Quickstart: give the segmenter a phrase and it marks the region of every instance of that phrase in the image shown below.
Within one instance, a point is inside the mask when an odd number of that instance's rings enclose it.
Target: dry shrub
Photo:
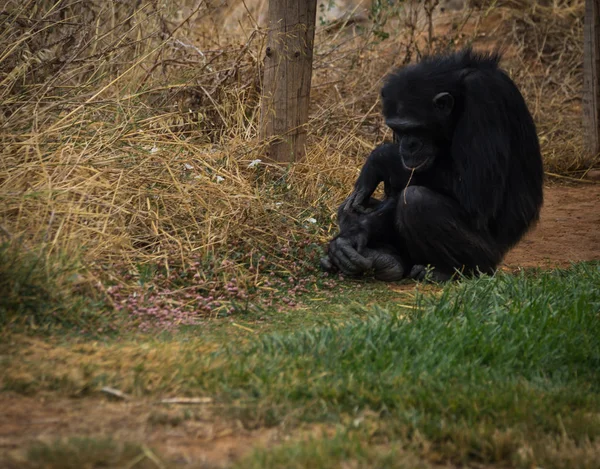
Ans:
[[[583,21],[584,1],[545,1],[539,3],[521,0],[512,0],[515,8],[507,11],[506,30],[511,32],[508,36],[518,53],[511,62],[510,72],[521,86],[538,125],[538,130],[547,170],[559,173],[573,172],[591,166],[595,161],[586,153],[583,142],[581,98],[583,78],[582,62],[583,50]]]
[[[62,0],[5,1],[0,29],[0,126],[0,213],[2,229],[13,237],[26,239],[31,247],[42,242],[52,251],[79,252],[102,281],[134,287],[144,264],[160,265],[173,287],[173,271],[184,277],[191,263],[202,266],[194,278],[200,291],[224,284],[233,277],[245,289],[265,285],[269,273],[295,279],[315,271],[319,245],[334,233],[333,210],[348,193],[363,161],[372,147],[389,135],[381,122],[378,97],[381,79],[391,68],[419,58],[424,53],[470,43],[486,48],[500,45],[508,51],[506,65],[523,90],[537,120],[548,167],[555,171],[576,170],[584,163],[579,131],[583,0],[548,3],[517,1],[485,4],[441,15],[438,1],[425,1],[425,10],[416,3],[371,2],[369,21],[347,17],[318,26],[307,159],[287,169],[269,165],[264,160],[264,146],[256,139],[265,31],[250,19],[236,29],[219,29],[230,12],[221,2],[182,0],[162,5],[155,1],[117,2]]]

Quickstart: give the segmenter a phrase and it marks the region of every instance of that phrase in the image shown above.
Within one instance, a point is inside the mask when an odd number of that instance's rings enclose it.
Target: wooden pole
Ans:
[[[261,107],[261,124],[260,135],[262,139],[270,141],[267,151],[267,159],[278,162],[292,162],[302,159],[305,153],[309,100],[311,81],[314,37],[317,0],[269,0],[269,30],[264,60],[264,74]]]
[[[586,143],[592,159],[600,153],[600,0],[586,0],[585,5],[584,46],[584,84],[582,106],[583,104],[583,119]]]

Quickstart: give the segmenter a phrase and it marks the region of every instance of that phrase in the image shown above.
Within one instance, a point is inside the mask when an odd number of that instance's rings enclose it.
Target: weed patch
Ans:
[[[27,452],[26,457],[19,461],[9,462],[10,467],[20,467],[28,469],[80,469],[86,467],[134,467],[147,468],[156,467],[156,460],[160,464],[156,456],[146,447],[130,443],[121,443],[109,438],[71,438],[63,440],[58,440],[51,443],[37,443],[32,445]]]
[[[0,329],[10,324],[17,325],[27,325],[33,329],[41,328],[46,329],[56,327],[76,328],[96,332],[107,327],[111,328],[109,306],[98,292],[93,289],[85,277],[87,272],[77,258],[66,254],[55,254],[42,245],[37,250],[31,250],[19,243],[9,241],[0,244]]]

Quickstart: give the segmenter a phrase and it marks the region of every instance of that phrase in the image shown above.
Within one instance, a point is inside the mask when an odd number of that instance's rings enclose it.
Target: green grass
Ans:
[[[13,462],[14,466],[10,465],[9,469],[20,467],[24,469],[74,469],[107,467],[118,468],[153,468],[157,467],[156,461],[160,462],[150,449],[146,447],[128,443],[121,443],[109,438],[95,438],[76,437],[63,440],[58,440],[52,443],[39,442],[32,445],[28,450],[25,461]]]
[[[422,310],[376,310],[370,319],[282,335],[273,334],[263,338],[243,353],[228,351],[227,365],[196,376],[196,385],[224,397],[243,401],[245,409],[262,418],[262,424],[273,425],[292,419],[339,422],[346,416],[356,418],[368,410],[378,415],[375,419],[388,440],[413,441],[415,435],[427,438],[445,458],[458,462],[474,460],[485,462],[512,461],[525,441],[535,442],[545,438],[566,438],[580,445],[600,437],[600,268],[596,265],[579,265],[569,270],[531,275],[486,277],[446,288],[440,297],[424,297],[421,302]]]
[[[380,293],[372,283],[347,291],[345,297],[310,304],[283,319],[271,312],[260,318],[247,317],[243,325],[263,334],[256,334],[220,323],[221,330],[203,333],[197,328],[156,340],[143,335],[117,343],[110,339],[85,350],[64,343],[57,358],[28,359],[3,347],[8,372],[0,376],[3,389],[33,393],[43,389],[92,392],[105,384],[135,395],[171,394],[212,397],[223,416],[240,420],[247,428],[279,426],[288,430],[323,425],[331,431],[320,438],[300,438],[273,449],[258,451],[239,463],[241,467],[333,467],[350,460],[359,467],[428,467],[432,463],[479,464],[545,468],[600,467],[600,263],[581,263],[564,270],[484,277],[446,286],[441,290],[417,295],[416,301],[394,301],[394,295]],[[226,326],[245,338],[222,345]],[[70,375],[61,375],[59,364],[68,368]],[[77,384],[68,378],[79,369]],[[377,297],[385,307],[369,304]],[[18,368],[19,380],[10,373]]]
[[[370,445],[361,440],[357,434],[351,435],[341,433],[331,438],[321,438],[316,436],[301,442],[281,446],[271,451],[260,451],[238,463],[236,467],[240,469],[254,469],[275,468],[298,469],[306,468],[315,469],[328,469],[336,467],[350,467],[390,469],[427,469],[437,467],[432,463],[425,461],[413,452],[399,450],[380,445]]]

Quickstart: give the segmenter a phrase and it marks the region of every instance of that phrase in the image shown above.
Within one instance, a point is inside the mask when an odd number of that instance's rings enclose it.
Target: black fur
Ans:
[[[394,132],[394,142],[378,146],[368,158],[355,185],[354,191],[338,210],[340,234],[329,243],[328,256],[322,260],[323,269],[357,275],[373,270],[378,278],[392,280],[407,276],[421,278],[427,265],[434,267],[434,278],[445,281],[457,270],[470,274],[493,272],[508,250],[517,243],[538,219],[543,200],[543,167],[535,124],[521,94],[511,79],[498,66],[500,54],[476,54],[469,48],[453,54],[429,57],[417,64],[405,67],[389,75],[382,90],[383,112],[386,122]],[[384,182],[385,198],[382,202],[370,198],[380,182]]]

